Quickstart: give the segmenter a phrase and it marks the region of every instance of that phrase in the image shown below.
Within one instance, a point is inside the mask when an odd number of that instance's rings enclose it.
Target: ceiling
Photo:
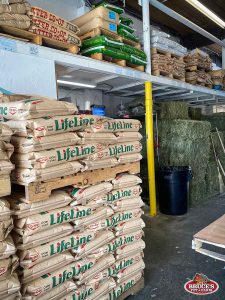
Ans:
[[[189,48],[201,47],[207,45],[212,44],[212,42],[198,34],[184,25],[172,18],[168,16],[159,10],[151,6],[150,9],[151,18],[151,22],[159,24],[166,27],[175,32],[179,34],[182,40],[183,45]],[[208,31],[220,39],[223,39],[225,36],[225,31],[204,15],[184,0],[158,0],[162,3],[196,24]],[[225,6],[224,4],[225,0],[200,0],[201,2],[225,21]],[[126,5],[125,10],[142,19],[142,9],[138,4],[138,0],[126,0]],[[106,2],[108,2],[117,5],[123,6],[123,0],[110,0]],[[99,0],[92,0],[91,3],[94,4],[99,2]]]

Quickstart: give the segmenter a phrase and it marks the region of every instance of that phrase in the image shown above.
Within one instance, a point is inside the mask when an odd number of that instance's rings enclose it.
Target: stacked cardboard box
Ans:
[[[14,215],[13,239],[16,245],[20,266],[18,273],[22,288],[23,299],[75,299],[82,295],[82,299],[99,299],[103,296],[114,297],[125,291],[141,278],[144,265],[142,257],[145,245],[142,240],[144,223],[141,219],[143,202],[140,197],[141,191],[140,185],[141,180],[137,175],[123,174],[108,181],[91,186],[87,186],[80,188],[73,186],[52,192],[50,198],[42,201],[30,202],[23,195],[15,194],[7,198]],[[117,120],[97,117],[89,115],[73,115],[78,111],[73,104],[51,100],[31,99],[10,103],[1,103],[0,110],[5,119],[9,119],[8,124],[14,131],[14,135],[11,140],[16,149],[12,158],[16,165],[13,177],[14,182],[27,185],[31,182],[50,179],[88,170],[103,168],[141,160],[140,122],[136,120]]]

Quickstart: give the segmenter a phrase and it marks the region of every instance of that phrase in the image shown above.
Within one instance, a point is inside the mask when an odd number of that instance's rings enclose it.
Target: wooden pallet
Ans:
[[[46,37],[41,36],[28,31],[8,26],[0,26],[0,31],[1,35],[3,35],[7,37],[33,43],[35,44],[52,48],[65,51],[74,54],[76,54],[80,51],[79,46],[65,43]]]
[[[192,249],[193,249],[197,252],[210,257],[218,260],[225,261],[225,215],[223,215],[223,216],[196,234],[194,235],[192,243]],[[204,247],[208,248],[210,249],[204,249],[206,248]],[[222,253],[219,252],[224,252]]]
[[[175,58],[180,61],[182,62],[184,61],[183,56],[178,55],[168,51],[159,49],[157,48],[151,48],[151,55],[156,54],[164,55],[169,58]]]
[[[90,56],[90,57],[97,60],[101,61],[105,61],[113,63],[123,67],[129,67],[139,71],[143,71],[144,73],[145,67],[143,66],[138,66],[130,63],[125,60],[117,59],[111,57],[103,54],[101,53],[95,53]]]
[[[144,282],[144,278],[141,278],[136,284],[124,293],[117,299],[120,300],[124,300],[130,296],[132,296],[136,295],[143,289],[145,285]]]
[[[172,79],[176,79],[178,80],[186,82],[185,81],[185,77],[182,77],[174,75],[169,72],[161,70],[153,70],[152,75],[157,76],[162,76],[167,77]]]
[[[140,173],[140,162],[134,162],[136,163],[131,163],[120,165],[114,167],[99,169],[91,171],[80,172],[76,174],[50,180],[43,182],[35,182],[30,184],[26,186],[14,184],[14,190],[17,193],[25,193],[26,200],[30,202],[34,202],[48,199],[51,194],[53,190],[61,188],[72,185],[78,187],[82,187],[86,186],[93,185],[106,181],[108,181],[114,178],[121,173],[127,172],[131,174],[136,174]]]
[[[124,38],[113,32],[103,28],[99,27],[98,28],[94,28],[94,29],[84,34],[85,35],[80,36],[81,41],[83,41],[94,37],[104,35],[113,38],[113,39],[124,43],[125,44],[132,46],[138,49],[141,49],[141,44],[137,42],[130,40],[126,38]]]

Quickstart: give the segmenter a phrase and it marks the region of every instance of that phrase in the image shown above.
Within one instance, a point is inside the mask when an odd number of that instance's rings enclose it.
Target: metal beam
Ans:
[[[174,11],[163,4],[156,0],[149,0],[150,4],[163,12],[176,20],[190,28],[195,31],[204,36],[208,39],[219,45],[223,47],[225,47],[225,43],[197,25],[179,14]]]
[[[102,83],[100,82],[111,80],[116,78],[119,76],[113,75],[107,75],[109,76],[104,76],[93,81],[97,84],[98,83]]]
[[[181,93],[182,94],[186,91],[184,90],[169,90],[171,91],[166,91],[161,93],[155,94],[154,93],[154,97],[157,97],[166,95],[177,94]],[[181,95],[176,95],[179,96]]]
[[[143,82],[134,82],[124,85],[119,86],[114,88],[109,91],[112,92],[113,92],[126,89],[132,87],[138,86],[139,85],[143,85]],[[143,89],[144,91],[144,86]]]
[[[149,0],[142,0],[142,9],[143,27],[143,34],[144,50],[147,56],[147,60],[146,73],[151,74],[151,52],[150,33],[150,13]]]

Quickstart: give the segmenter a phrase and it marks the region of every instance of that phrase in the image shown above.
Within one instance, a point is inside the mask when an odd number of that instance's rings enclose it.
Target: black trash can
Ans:
[[[186,213],[188,209],[189,187],[189,182],[192,177],[191,168],[186,166],[182,167],[164,167],[159,169],[156,173],[157,185],[158,189],[159,209],[161,213],[169,215],[182,215]]]

